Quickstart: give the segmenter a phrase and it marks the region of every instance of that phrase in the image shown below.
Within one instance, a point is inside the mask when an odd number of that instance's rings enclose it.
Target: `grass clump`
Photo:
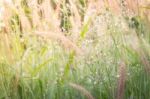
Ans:
[[[97,1],[78,0],[60,0],[59,2],[55,0],[35,0],[31,1],[27,0],[13,0],[10,2],[3,0],[0,9],[3,9],[2,13],[2,17],[0,17],[0,88],[0,99],[126,99],[130,98],[135,99],[148,99],[150,96],[150,88],[148,87],[150,84],[149,74],[150,68],[150,32],[149,25],[150,21],[148,12],[149,8],[145,7],[148,1],[139,2],[126,0],[114,1],[101,0]]]

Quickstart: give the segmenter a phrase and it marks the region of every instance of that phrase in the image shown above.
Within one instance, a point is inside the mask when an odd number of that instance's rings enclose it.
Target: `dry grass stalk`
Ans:
[[[52,40],[59,41],[60,43],[61,44],[62,44],[65,49],[73,50],[77,53],[75,54],[81,54],[81,50],[79,47],[78,48],[76,44],[75,44],[61,33],[57,32],[59,33],[53,32],[42,32],[36,31],[35,34],[37,34],[39,36],[45,37]]]
[[[61,2],[58,2],[56,6],[56,9],[54,9],[54,12],[53,17],[55,18],[55,22],[54,20],[55,23],[55,26],[58,27],[60,26],[61,21],[60,17],[61,9],[60,4],[61,6]]]
[[[12,15],[13,14],[11,9],[10,5],[5,2],[4,2],[3,6],[4,4],[4,10],[2,18],[5,26],[3,28],[3,32],[5,33],[9,33],[11,31],[10,22]]]
[[[8,61],[8,63],[13,64],[14,62],[14,57],[12,49],[10,43],[12,42],[10,40],[11,36],[9,36],[9,35],[5,33],[6,34],[2,34],[1,33],[0,38],[3,42],[2,48],[4,49],[2,50],[4,54]]]
[[[125,84],[126,76],[126,66],[124,62],[122,61],[119,66],[119,76],[117,90],[117,99],[123,99],[124,95]]]
[[[109,7],[110,7],[112,12],[118,15],[119,14],[121,14],[121,10],[119,5],[118,0],[109,0]]]
[[[29,6],[32,10],[31,14],[32,18],[32,23],[33,27],[37,27],[35,28],[40,27],[41,27],[41,23],[39,14],[38,14],[40,10],[38,9],[40,9],[38,4],[37,1],[38,0],[31,0],[33,1],[28,1],[28,4]]]
[[[52,20],[52,16],[54,12],[51,6],[50,0],[44,0],[44,1],[41,6],[42,6],[44,17],[45,21],[47,22],[51,22]]]
[[[142,49],[142,44],[143,42],[141,38],[136,35],[136,36],[133,37],[136,39],[136,44],[137,42],[136,47],[135,46],[134,48],[135,42],[133,46],[132,44],[132,47],[138,54],[140,58],[141,63],[144,65],[144,68],[146,72],[150,73],[150,62],[147,58],[147,56],[143,48]]]
[[[52,5],[50,1],[48,0],[44,0],[46,1],[42,2],[42,4],[38,5],[39,7],[39,9],[42,13],[42,17],[40,21],[41,21],[41,24],[38,28],[38,30],[51,31],[60,31],[61,30],[59,26],[60,26],[60,23],[61,21],[59,17],[60,11],[60,3],[58,3],[56,9],[52,7]]]
[[[91,95],[92,94],[85,89],[85,88],[80,85],[72,83],[69,83],[69,85],[73,88],[77,90],[87,97],[87,99],[93,99],[95,98]]]
[[[127,8],[128,7],[130,11],[135,12],[136,8],[137,10],[137,6],[136,1],[138,0],[126,0],[127,4]]]
[[[20,0],[16,0],[14,4],[12,4],[12,9],[16,12],[19,17],[20,21],[19,19],[20,23],[19,26],[20,24],[20,30],[24,32],[25,31],[31,30],[31,25],[28,18],[27,17],[24,11],[24,9],[21,4],[21,1]]]
[[[31,25],[23,10],[21,7],[18,11],[18,14],[20,19],[21,31],[27,31],[31,30]]]
[[[145,71],[148,73],[150,73],[150,62],[147,58],[145,54],[142,50],[140,50],[138,51],[140,58],[141,61],[144,66]]]
[[[3,14],[3,20],[5,25],[4,30],[4,32],[10,32],[11,30],[11,28],[10,25],[11,27],[10,23],[12,16],[16,14],[18,15],[20,20],[19,19],[20,23],[20,29],[23,31],[30,30],[31,29],[31,25],[29,21],[24,12],[23,7],[22,9],[21,4],[18,0],[17,2],[14,3],[16,4],[10,3],[12,4],[9,4],[5,2],[4,3],[5,10]]]
[[[150,4],[150,0],[126,0],[127,4],[127,7],[130,11],[135,13],[136,14],[141,14],[138,12],[142,9],[139,7],[144,6],[148,4]]]
[[[84,20],[83,22],[85,25],[86,21],[87,23],[89,19],[94,17],[97,13],[96,4],[97,3],[93,1],[92,3],[92,0],[90,1],[89,2],[87,6],[87,9],[84,16]]]
[[[77,41],[77,39],[79,36],[81,25],[82,21],[81,23],[81,17],[79,13],[78,9],[76,5],[75,0],[69,0],[71,12],[72,12],[72,16],[70,16],[70,20],[72,25],[72,29],[74,40],[75,41]]]

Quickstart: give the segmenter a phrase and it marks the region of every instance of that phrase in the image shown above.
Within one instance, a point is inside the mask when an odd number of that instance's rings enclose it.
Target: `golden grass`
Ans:
[[[56,41],[59,41],[64,48],[68,49],[72,49],[77,53],[82,53],[81,49],[76,45],[80,37],[80,31],[82,27],[90,18],[94,19],[96,15],[100,13],[107,7],[114,13],[117,15],[122,13],[121,10],[122,9],[120,5],[118,0],[96,0],[98,1],[92,0],[88,0],[86,5],[84,9],[86,9],[85,12],[83,19],[81,18],[81,14],[79,13],[79,9],[77,5],[78,2],[75,0],[69,0],[69,7],[71,11],[71,16],[70,14],[69,19],[71,22],[72,26],[71,30],[73,39],[71,39],[63,35],[65,33],[61,31],[62,26],[61,28],[60,24],[61,22],[60,14],[62,13],[61,9],[61,5],[64,3],[63,0],[59,2],[57,2],[57,4],[55,8],[52,7],[52,3],[48,0],[44,0],[40,5],[36,0],[29,1],[31,0],[26,0],[28,6],[27,8],[31,10],[32,9],[31,13],[26,13],[24,7],[22,7],[21,2],[20,0],[14,0],[13,4],[8,3],[3,0],[5,11],[4,9],[3,17],[2,19],[5,25],[2,30],[2,33],[8,33],[12,32],[11,24],[12,16],[17,15],[19,18],[19,22],[18,26],[21,32],[30,33],[32,33],[32,31],[37,35],[41,36],[48,37],[48,39],[52,39]],[[149,0],[145,0],[141,1],[137,0],[125,0],[126,4],[126,8],[128,9],[132,12],[136,13],[139,11],[139,7],[149,4]],[[142,15],[148,16],[147,17],[149,21],[150,19],[150,14],[148,13],[148,9],[140,11],[145,14]]]
[[[78,53],[78,55],[82,53],[81,49],[74,43],[66,37],[61,33],[57,32],[50,32],[52,31],[47,32],[43,31],[45,32],[41,31],[36,31],[35,34],[37,34],[39,36],[44,37],[51,40],[58,41],[59,41],[59,42],[65,49],[70,50],[74,50],[77,55]]]
[[[85,88],[80,85],[73,83],[69,83],[70,86],[75,89],[82,93],[82,94],[86,96],[87,99],[93,99],[95,98],[91,95],[92,94],[85,89]]]
[[[23,31],[30,32],[31,28],[32,28],[31,26],[35,27],[38,31],[39,30],[43,31],[51,29],[56,30],[61,30],[60,23],[61,22],[60,15],[61,11],[60,5],[64,2],[62,1],[58,2],[58,3],[56,6],[56,8],[52,8],[52,4],[51,3],[49,0],[45,0],[40,4],[37,3],[37,0],[31,0],[33,1],[26,0],[29,9],[32,9],[31,13],[28,15],[30,15],[32,20],[30,21],[21,5],[21,1],[19,0],[15,0],[14,3],[15,4],[8,4],[6,1],[4,4],[5,8],[4,15],[3,19],[5,24],[5,32],[6,32],[10,31],[10,27],[9,24],[11,17],[14,13],[15,12],[10,9],[14,9],[18,16],[19,16],[21,28]],[[90,18],[88,17],[93,17],[93,15],[97,15],[97,14],[102,12],[106,7],[109,7],[110,10],[117,15],[122,13],[121,10],[122,8],[119,3],[121,1],[115,0],[96,0],[98,1],[89,0],[87,5],[85,9],[85,14],[82,22],[81,17],[81,16],[78,9],[76,0],[69,0],[70,7],[69,5],[69,7],[71,11],[71,15],[69,20],[70,20],[72,25],[72,29],[71,29],[73,33],[72,33],[75,37],[75,41],[79,37],[79,33],[83,23],[88,22],[86,21]],[[149,4],[149,0],[144,0],[140,1],[136,0],[125,0],[126,4],[126,9],[128,9],[132,12],[137,13],[139,9],[140,6],[144,6]],[[146,13],[149,19],[149,17],[150,16],[147,10]],[[42,16],[40,14],[41,12]],[[145,14],[145,11],[144,12]]]
[[[4,11],[2,19],[5,25],[2,30],[1,34],[0,39],[4,42],[2,47],[5,49],[0,49],[0,50],[4,50],[1,52],[5,52],[6,56],[6,57],[10,63],[14,63],[14,58],[15,56],[11,48],[11,35],[9,35],[13,30],[11,26],[12,17],[15,15],[19,17],[19,22],[16,26],[20,28],[19,32],[28,33],[33,33],[33,35],[37,35],[60,43],[64,49],[71,51],[74,50],[77,55],[81,55],[83,52],[77,45],[76,43],[80,37],[80,31],[82,27],[90,18],[94,19],[95,17],[96,16],[107,8],[109,8],[111,12],[117,15],[122,13],[122,8],[119,3],[120,3],[119,0],[90,0],[86,1],[88,2],[85,8],[85,13],[83,19],[82,18],[80,13],[79,12],[76,0],[69,0],[69,5],[70,3],[69,9],[71,10],[71,14],[69,17],[69,21],[71,21],[72,26],[71,31],[74,38],[70,39],[69,37],[64,35],[65,33],[60,29],[62,28],[60,25],[61,21],[60,14],[62,14],[61,7],[63,0],[59,1],[55,8],[53,8],[51,3],[50,0],[45,0],[40,4],[38,4],[37,0],[26,0],[28,6],[27,8],[33,10],[29,13],[26,13],[24,8],[22,7],[21,2],[20,0],[14,0],[15,4],[9,4],[3,0]],[[148,9],[149,4],[150,0],[126,0],[126,4],[124,8],[129,9],[130,13],[135,13],[135,15],[141,14],[145,17],[150,21],[150,17],[149,8]],[[126,65],[123,61],[119,66],[119,76],[117,90],[117,99],[123,99],[124,92],[125,88],[126,72]],[[133,48],[138,52],[141,59],[141,61],[144,65],[147,72],[150,72],[150,63],[147,58],[145,54],[142,50],[139,50],[139,45],[140,41],[137,41],[138,37],[134,36],[135,42],[139,43],[137,45],[133,44]],[[94,98],[83,86],[76,84],[72,83],[68,84],[73,88],[77,90],[87,97],[89,99],[94,99]],[[15,79],[13,83],[17,83],[15,87],[17,87],[19,79],[20,78],[16,75]],[[31,16],[31,21],[30,19]]]
[[[122,61],[119,66],[119,76],[117,90],[117,99],[123,99],[124,95],[125,86],[126,74],[126,64]]]

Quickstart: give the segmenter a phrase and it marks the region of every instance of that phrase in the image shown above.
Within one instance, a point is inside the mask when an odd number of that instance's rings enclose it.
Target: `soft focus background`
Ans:
[[[150,95],[150,0],[0,0],[0,99],[149,99]]]

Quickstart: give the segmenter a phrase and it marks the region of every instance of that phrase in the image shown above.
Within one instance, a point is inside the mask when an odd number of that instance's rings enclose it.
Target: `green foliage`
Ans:
[[[124,99],[148,99],[150,96],[150,82],[149,73],[146,71],[144,62],[150,60],[150,33],[149,24],[146,19],[138,16],[132,16],[131,19],[127,19],[120,17],[114,15],[108,11],[103,14],[97,17],[102,17],[104,22],[106,26],[105,34],[101,36],[97,35],[102,33],[99,29],[102,24],[97,22],[95,23],[92,21],[97,20],[90,17],[82,26],[78,36],[79,44],[83,51],[82,55],[77,55],[74,50],[69,51],[65,49],[56,41],[52,41],[41,38],[34,35],[30,35],[30,33],[22,33],[21,28],[19,16],[17,12],[12,16],[10,24],[12,29],[11,33],[0,33],[5,35],[1,36],[9,35],[11,39],[3,41],[0,35],[0,54],[2,54],[0,57],[0,99],[86,99],[87,97],[79,91],[69,85],[70,83],[74,83],[80,85],[84,88],[96,99],[116,99],[116,96],[118,84],[118,80],[120,76],[119,71],[119,66],[120,61],[124,61],[126,65],[126,73],[124,95]],[[72,14],[66,3],[70,2],[66,0],[61,4],[61,22],[60,27],[65,29],[65,33],[71,35],[70,31],[72,27],[69,17]],[[79,6],[80,14],[83,18],[85,13],[84,12],[87,5],[87,0],[79,0],[76,6]],[[28,6],[26,2],[28,0],[22,0],[21,3],[25,13],[28,18],[32,19],[30,15],[32,11]],[[138,45],[135,49],[132,45],[137,42],[133,41],[131,45],[129,41],[130,40],[138,38]],[[126,32],[122,25],[122,21],[126,25],[129,33],[125,34]],[[140,51],[142,51],[146,57],[146,60],[142,61]],[[51,0],[53,8],[55,8],[57,1]],[[43,0],[37,0],[38,4],[42,4]],[[132,35],[133,31],[137,33],[137,37]],[[11,52],[7,53],[10,48],[6,46],[10,46]],[[11,56],[12,60],[9,60],[9,55]],[[32,29],[30,32],[32,33]],[[150,64],[146,64],[149,66]]]

